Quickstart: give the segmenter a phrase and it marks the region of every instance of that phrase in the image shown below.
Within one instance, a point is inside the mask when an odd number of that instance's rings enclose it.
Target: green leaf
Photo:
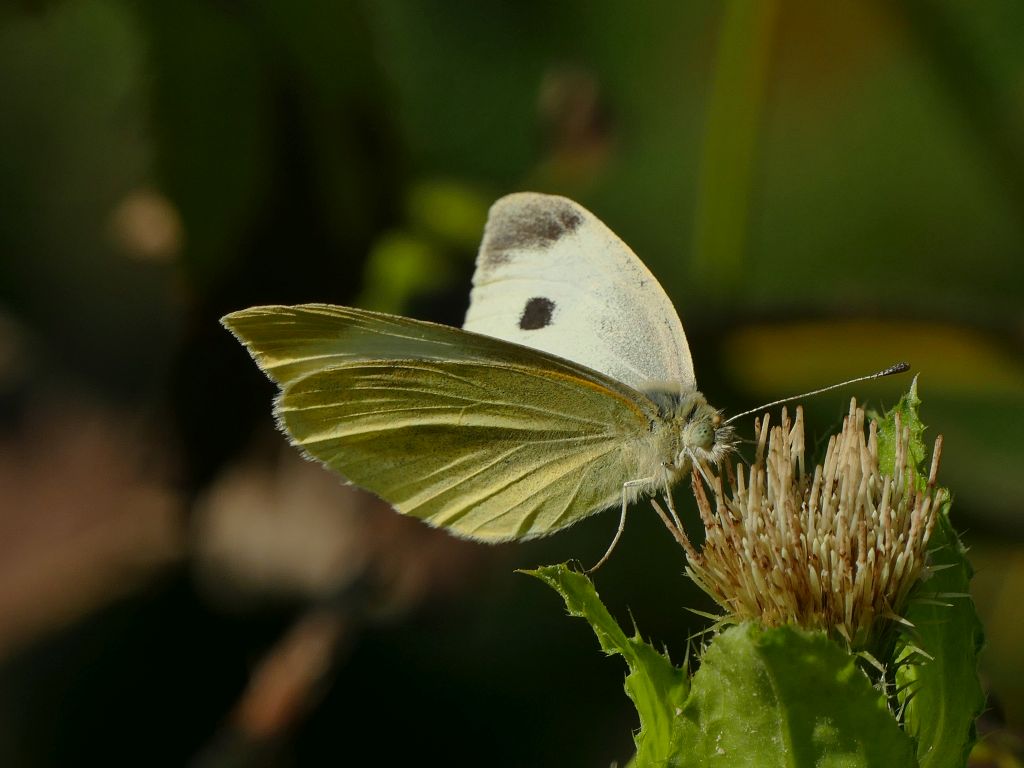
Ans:
[[[932,657],[924,660],[906,645],[899,654],[900,664],[896,676],[901,702],[905,702],[905,727],[917,739],[918,758],[922,768],[962,768],[976,739],[975,720],[984,708],[986,699],[977,672],[978,656],[984,641],[983,630],[972,600],[967,597],[941,598],[947,594],[968,594],[973,571],[965,555],[965,550],[949,520],[949,503],[943,506],[930,542],[934,547],[930,561],[932,566],[949,566],[938,570],[912,593],[905,616],[916,628],[908,640]],[[923,601],[937,596],[943,604]]]
[[[909,449],[912,465],[918,469],[922,487],[927,478],[927,468],[922,471],[926,457],[929,456],[923,437],[925,426],[919,418],[918,411],[921,402],[917,390],[917,376],[915,376],[908,391],[893,408],[887,411],[885,415],[871,414],[878,422],[878,445],[879,465],[883,473],[890,474],[894,468],[898,438],[895,427],[895,416],[899,414],[901,427],[910,427],[910,442]]]
[[[601,602],[590,579],[562,564],[526,571],[560,592],[571,615],[583,617],[590,623],[605,653],[623,655],[630,669],[625,688],[640,713],[641,728],[636,737],[637,751],[631,768],[655,766],[723,766],[864,768],[914,766],[913,744],[887,709],[885,699],[871,684],[852,656],[821,634],[786,628],[762,630],[750,625],[731,628],[716,638],[705,651],[700,669],[692,678],[636,635],[628,637]]]
[[[575,572],[564,563],[523,572],[541,579],[563,597],[570,615],[587,619],[597,636],[601,647],[606,653],[623,655],[630,670],[625,682],[625,690],[636,706],[640,717],[640,730],[635,736],[637,753],[632,764],[638,767],[670,764],[673,746],[673,734],[679,710],[689,691],[689,682],[685,669],[674,666],[668,658],[643,641],[636,629],[633,638],[626,635],[601,601],[590,579],[582,573]]]
[[[675,767],[714,766],[765,768],[802,767],[857,768],[914,766],[913,744],[890,713],[883,697],[857,665],[855,658],[824,635],[786,627],[764,630],[746,623],[723,632],[705,650],[699,670],[693,675],[691,693],[677,722]]]
[[[916,739],[918,760],[922,768],[962,768],[976,739],[975,721],[985,705],[985,696],[977,673],[978,655],[983,644],[983,631],[971,598],[943,596],[968,594],[973,571],[966,557],[966,552],[949,519],[948,494],[937,518],[930,542],[929,564],[934,570],[931,577],[919,583],[911,594],[904,615],[915,627],[902,640],[896,654],[897,664],[896,681],[906,729]],[[927,481],[930,452],[924,440],[925,427],[918,415],[919,402],[916,377],[908,393],[879,422],[879,452],[882,469],[887,472],[894,462],[896,441],[895,414],[899,413],[902,424],[910,427],[910,455],[918,473],[921,488]],[[919,648],[931,658],[922,657],[914,648]]]

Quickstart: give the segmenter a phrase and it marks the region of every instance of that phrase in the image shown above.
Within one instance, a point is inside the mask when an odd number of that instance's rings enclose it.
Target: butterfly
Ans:
[[[665,493],[694,466],[720,461],[733,447],[732,430],[696,387],[691,355],[681,322],[663,288],[631,249],[592,213],[565,197],[519,192],[499,199],[490,209],[476,263],[468,312],[462,329],[362,309],[324,304],[252,307],[221,318],[279,390],[273,409],[279,426],[294,446],[354,484],[370,490],[400,511],[462,537],[488,542],[523,540],[551,534],[609,507],[621,508],[620,526],[605,560],[621,534],[628,505],[640,497]]]

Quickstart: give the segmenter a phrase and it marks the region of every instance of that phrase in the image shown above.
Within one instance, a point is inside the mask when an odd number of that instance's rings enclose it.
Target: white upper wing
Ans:
[[[501,198],[491,207],[476,265],[469,308],[464,325],[466,329],[555,354],[592,368],[638,390],[677,383],[683,391],[696,388],[691,356],[678,314],[659,283],[631,249],[594,215],[568,198],[532,193],[517,193]]]

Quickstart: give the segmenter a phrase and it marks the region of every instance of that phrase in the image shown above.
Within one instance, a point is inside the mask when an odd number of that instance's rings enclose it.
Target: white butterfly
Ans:
[[[370,311],[321,304],[256,307],[227,315],[222,322],[245,344],[260,367],[281,387],[274,413],[293,444],[354,483],[372,491],[401,511],[468,538],[495,542],[546,535],[611,506],[621,507],[620,527],[609,553],[621,534],[627,505],[641,495],[665,494],[695,463],[720,461],[732,448],[732,430],[696,389],[691,356],[680,320],[659,283],[633,252],[590,212],[567,198],[521,192],[500,199],[491,207],[477,262],[464,330]]]

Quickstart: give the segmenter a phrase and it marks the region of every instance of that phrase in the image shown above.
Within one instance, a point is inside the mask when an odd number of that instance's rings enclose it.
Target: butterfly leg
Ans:
[[[586,569],[586,573],[590,574],[598,570],[610,557],[618,543],[623,533],[625,524],[628,504],[628,489],[632,487],[648,484],[652,482],[653,478],[646,478],[624,482],[622,488],[622,499],[620,520],[618,528],[612,541],[606,552],[598,562],[590,568]]]
[[[675,508],[671,490],[671,489],[667,483],[664,490],[664,497],[673,521],[677,528],[681,531],[683,527]]]

